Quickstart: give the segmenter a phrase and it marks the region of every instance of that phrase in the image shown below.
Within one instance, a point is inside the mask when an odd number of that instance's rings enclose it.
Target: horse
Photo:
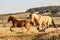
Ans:
[[[8,21],[7,20],[8,24],[11,20],[12,22],[12,26],[10,27],[10,31],[12,31],[11,28],[16,27],[14,28],[19,27],[25,27],[27,30],[28,32],[29,30],[30,21],[26,20],[18,20],[13,16],[9,16]]]
[[[42,30],[45,30],[45,28],[48,28],[50,24],[52,23],[54,27],[56,28],[56,26],[53,20],[52,17],[49,16],[42,16],[42,15],[39,15],[35,13],[30,14],[30,20],[33,23],[33,26],[36,26],[38,30],[41,30],[42,31]],[[46,27],[44,28],[44,27]]]

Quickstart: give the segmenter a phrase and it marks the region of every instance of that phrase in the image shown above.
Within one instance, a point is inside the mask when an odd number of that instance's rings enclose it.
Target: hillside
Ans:
[[[48,6],[46,7],[41,7],[31,8],[26,11],[27,12],[31,12],[36,11],[34,12],[41,11],[49,10],[53,11],[51,10],[58,11],[60,12],[60,6]]]

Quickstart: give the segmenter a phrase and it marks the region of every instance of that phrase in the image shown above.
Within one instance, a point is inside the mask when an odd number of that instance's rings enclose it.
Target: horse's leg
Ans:
[[[38,31],[41,31],[42,29],[42,25],[41,22],[37,28],[38,28]]]
[[[42,26],[42,31],[45,31],[45,27],[43,23]]]
[[[45,32],[46,28],[48,28],[48,24],[45,23],[43,26],[45,28],[43,29]]]
[[[30,31],[29,30],[29,27],[27,26],[24,27],[28,30],[26,32]]]
[[[29,28],[26,26],[25,25],[26,31],[22,32],[25,33],[29,33]]]
[[[12,28],[14,27],[12,25],[10,28],[11,33],[12,32],[13,32]]]
[[[40,24],[39,27],[39,31],[41,31],[45,32],[44,25],[45,24]]]
[[[36,23],[34,22],[33,21],[33,26],[36,27]]]
[[[25,27],[27,30],[28,33],[29,29],[29,23],[27,23],[26,22]]]
[[[16,28],[17,27],[17,23],[14,23],[14,27]]]
[[[41,24],[42,31],[41,29],[41,31],[45,32],[45,28],[44,24]]]
[[[47,28],[49,28],[49,22],[47,25]]]
[[[49,28],[50,22],[47,23],[47,28]]]
[[[14,25],[10,27],[10,31],[13,32],[12,28],[15,27],[17,27],[17,24],[12,24]]]

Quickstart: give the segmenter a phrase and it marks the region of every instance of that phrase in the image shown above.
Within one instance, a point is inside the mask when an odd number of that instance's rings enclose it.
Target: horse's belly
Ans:
[[[18,24],[17,27],[23,27],[25,25],[21,24]]]
[[[17,25],[17,27],[22,27],[19,25]]]

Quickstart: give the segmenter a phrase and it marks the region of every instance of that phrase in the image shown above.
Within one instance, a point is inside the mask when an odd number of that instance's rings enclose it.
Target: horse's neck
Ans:
[[[36,15],[35,18],[37,20],[41,17],[38,15]]]
[[[13,24],[14,22],[18,20],[14,18],[15,19],[12,19]]]

